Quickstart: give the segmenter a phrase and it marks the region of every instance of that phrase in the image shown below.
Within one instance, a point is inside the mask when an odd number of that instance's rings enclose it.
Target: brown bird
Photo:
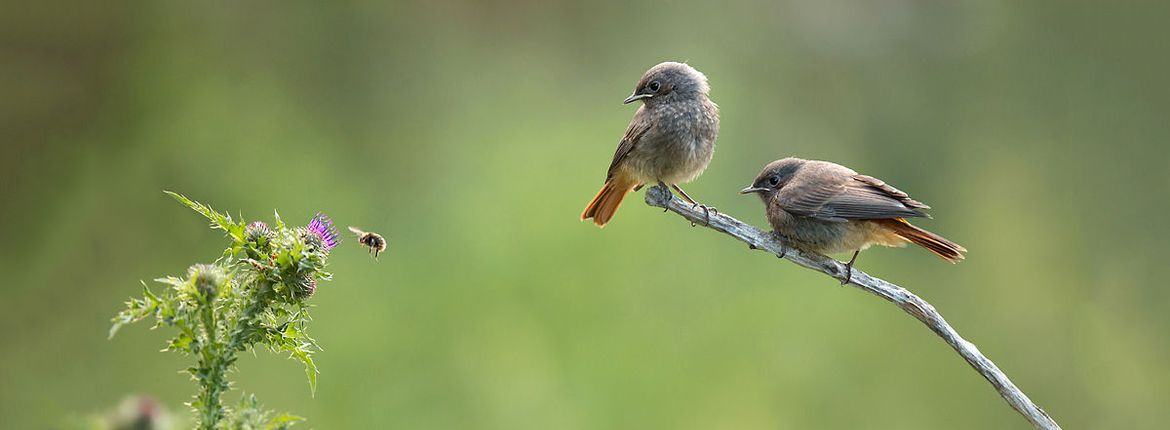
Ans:
[[[719,127],[718,106],[708,98],[709,87],[705,75],[686,64],[675,62],[664,62],[649,69],[638,82],[634,91],[623,103],[642,101],[616,151],[609,167],[604,185],[582,213],[581,220],[591,219],[601,228],[611,220],[626,194],[639,189],[646,183],[669,184],[689,202],[709,212],[716,209],[697,203],[677,185],[691,181],[703,172],[711,160]]]
[[[851,278],[852,267],[860,251],[872,245],[903,246],[908,242],[921,246],[953,264],[964,259],[965,248],[940,236],[911,225],[905,218],[929,216],[921,210],[930,209],[927,205],[912,199],[905,193],[876,178],[860,174],[846,167],[831,162],[786,158],[769,163],[750,186],[741,190],[741,194],[757,193],[764,202],[769,223],[785,242],[798,248],[824,254],[830,254],[853,251],[853,256],[846,265],[847,273],[845,283]]]

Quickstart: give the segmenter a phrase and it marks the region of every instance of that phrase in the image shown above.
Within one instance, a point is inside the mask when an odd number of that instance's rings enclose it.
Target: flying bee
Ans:
[[[347,228],[357,235],[359,244],[368,248],[371,251],[376,259],[378,254],[386,250],[387,246],[386,240],[379,234],[371,232],[366,232],[351,226]]]

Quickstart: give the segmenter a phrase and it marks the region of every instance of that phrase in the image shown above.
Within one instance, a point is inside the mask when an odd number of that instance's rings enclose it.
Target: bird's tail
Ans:
[[[968,252],[964,247],[938,235],[914,226],[904,219],[898,218],[894,219],[881,220],[882,224],[899,236],[934,253],[948,262],[956,263],[966,258],[963,253]]]
[[[581,221],[592,218],[594,223],[599,227],[604,227],[613,217],[625,196],[634,188],[636,184],[622,179],[616,176],[608,179],[597,194],[586,207],[581,216]]]

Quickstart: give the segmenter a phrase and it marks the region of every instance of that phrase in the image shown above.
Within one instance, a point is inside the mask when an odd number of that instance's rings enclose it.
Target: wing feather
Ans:
[[[611,178],[623,159],[631,152],[641,139],[651,128],[650,122],[645,117],[644,108],[639,108],[639,110],[634,116],[616,150],[607,173],[607,179]]]
[[[929,216],[920,210],[930,207],[910,198],[907,194],[875,178],[863,175],[852,174],[844,182],[831,177],[827,180],[806,182],[783,188],[778,199],[783,209],[795,215],[810,217],[826,221],[837,222],[861,219],[885,219]]]

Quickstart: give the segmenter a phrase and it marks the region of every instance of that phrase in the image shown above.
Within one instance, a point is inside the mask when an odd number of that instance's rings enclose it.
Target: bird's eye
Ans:
[[[647,87],[650,91],[655,92],[659,91],[661,84],[657,81],[652,81]]]
[[[768,181],[769,185],[774,187],[778,185],[780,182],[780,177],[778,176],[773,176],[768,179]]]

